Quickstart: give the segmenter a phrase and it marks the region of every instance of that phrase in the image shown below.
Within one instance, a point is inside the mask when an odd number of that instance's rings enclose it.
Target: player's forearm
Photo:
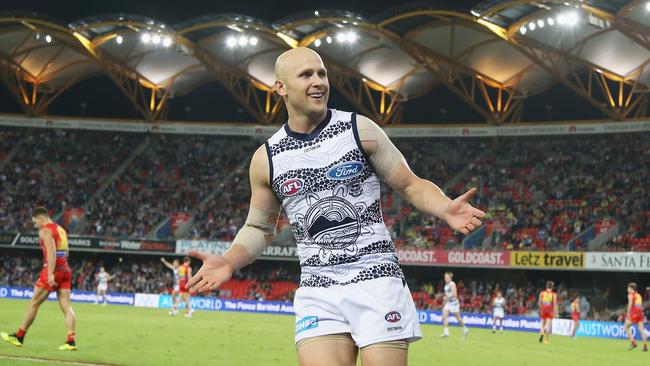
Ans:
[[[53,274],[54,272],[56,260],[56,250],[54,247],[47,251],[47,262],[48,274]]]
[[[261,255],[264,250],[272,241],[273,237],[274,236],[257,227],[247,224],[245,224],[235,237],[232,244],[228,250],[224,253],[223,257],[231,263],[236,271],[237,270],[253,262]]]
[[[441,219],[445,219],[445,213],[447,208],[451,201],[437,185],[425,179],[417,178],[401,192],[403,197],[420,211]]]

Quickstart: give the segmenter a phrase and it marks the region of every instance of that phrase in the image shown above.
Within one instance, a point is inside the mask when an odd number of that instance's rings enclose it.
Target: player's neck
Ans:
[[[322,112],[311,114],[305,114],[294,112],[289,114],[288,125],[291,131],[295,132],[300,133],[308,134],[315,130],[319,125],[327,116],[328,109],[326,107]]]

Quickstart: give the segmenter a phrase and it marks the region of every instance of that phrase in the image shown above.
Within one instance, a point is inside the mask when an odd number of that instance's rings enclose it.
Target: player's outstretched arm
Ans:
[[[361,143],[378,175],[392,188],[419,210],[444,220],[454,229],[466,234],[481,226],[480,219],[486,216],[484,212],[470,205],[469,201],[476,191],[475,187],[453,200],[447,197],[438,186],[428,180],[420,178],[412,172],[403,156],[390,140],[381,128],[364,116],[357,116],[357,122]]]
[[[251,263],[260,256],[266,247],[273,239],[281,205],[271,188],[269,174],[269,162],[265,147],[261,146],[253,156],[250,167],[251,199],[249,212],[246,222],[237,234],[230,247],[223,255],[211,255],[190,250],[190,255],[203,261],[203,265],[189,281],[186,287],[192,291],[201,292],[215,289],[232,277],[233,272]]]
[[[168,269],[173,270],[174,270],[174,268],[172,264],[165,260],[165,258],[161,257],[161,261]]]

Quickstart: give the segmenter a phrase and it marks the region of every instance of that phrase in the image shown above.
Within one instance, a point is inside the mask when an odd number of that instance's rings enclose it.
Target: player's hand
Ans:
[[[481,219],[485,216],[485,212],[475,208],[469,204],[469,201],[476,192],[477,188],[473,188],[450,202],[446,209],[443,217],[452,228],[465,234],[467,234],[477,228],[482,224],[480,219]]]
[[[47,282],[49,286],[53,287],[57,285],[55,281],[55,279],[54,274],[50,273],[48,273],[48,275]]]
[[[234,271],[234,268],[232,264],[220,255],[211,255],[195,251],[189,251],[189,255],[195,258],[200,259],[203,263],[201,267],[193,277],[188,282],[185,287],[192,292],[203,292],[216,289],[222,284],[230,279]]]

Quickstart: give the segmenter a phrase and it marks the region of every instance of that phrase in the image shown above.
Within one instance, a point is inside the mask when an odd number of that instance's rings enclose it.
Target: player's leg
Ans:
[[[66,343],[59,347],[60,350],[77,350],[76,344],[75,321],[75,315],[71,305],[70,296],[70,289],[59,289],[57,292],[57,297],[61,310],[63,313],[65,318],[67,330],[67,338]]]
[[[183,292],[181,295],[185,304],[186,309],[185,311],[185,315],[186,317],[190,317],[192,316],[192,312],[190,300],[190,296],[188,292]]]
[[[463,336],[466,337],[468,336],[469,330],[465,325],[461,315],[460,316],[460,312],[455,312],[454,315],[457,320],[459,324],[463,329]]]
[[[496,316],[493,316],[492,321],[493,325],[492,323],[492,333],[495,334],[496,332],[496,324],[497,320]]]
[[[170,312],[169,313],[170,315],[175,316],[177,313],[178,303],[178,290],[174,289],[174,290],[172,293],[172,308]]]
[[[448,307],[445,304],[445,307],[443,309],[442,319],[443,323],[443,332],[441,336],[442,337],[448,337],[449,335],[448,323],[449,311]]]
[[[647,352],[647,338],[643,324],[643,322],[638,322],[637,325],[637,327],[643,343],[643,351],[646,352]]]
[[[361,348],[360,353],[361,362],[363,366],[406,366],[408,362],[408,342],[405,340],[399,340],[397,341],[383,342],[371,345]]]
[[[96,296],[94,304],[96,305],[100,302],[101,294],[101,290],[99,286],[98,286],[96,290]]]
[[[579,328],[580,322],[578,319],[574,319],[574,325],[571,333],[571,337],[575,339],[578,328]]]
[[[630,347],[628,348],[629,350],[633,349],[637,347],[635,339],[631,329],[632,322],[628,319],[626,319],[624,327],[625,330],[627,335],[630,342]]]
[[[504,325],[503,327],[504,318],[502,317],[499,319],[500,323],[500,332],[503,333],[504,331]]]
[[[335,334],[302,339],[296,343],[297,350],[298,362],[300,366],[355,366],[357,357],[357,348],[349,333],[343,334]]]
[[[39,287],[40,281],[35,287],[33,295],[29,303],[23,319],[23,321],[19,329],[15,333],[11,334],[3,333],[5,332],[0,333],[1,338],[7,342],[19,347],[22,346],[23,341],[27,331],[32,324],[42,303],[46,300],[50,292],[49,290]]]

